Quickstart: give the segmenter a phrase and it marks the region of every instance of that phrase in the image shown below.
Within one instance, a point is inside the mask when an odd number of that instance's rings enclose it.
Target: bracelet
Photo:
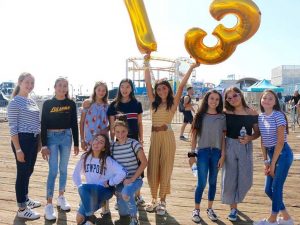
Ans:
[[[41,150],[47,149],[47,146],[42,146]]]
[[[16,153],[22,152],[22,149],[20,148],[16,150]]]
[[[270,161],[268,160],[264,160],[264,164],[267,165],[265,164],[270,164]]]

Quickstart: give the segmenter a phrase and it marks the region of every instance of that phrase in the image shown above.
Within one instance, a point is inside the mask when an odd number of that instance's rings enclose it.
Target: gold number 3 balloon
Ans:
[[[237,45],[251,38],[256,32],[260,26],[261,16],[260,10],[254,2],[250,0],[214,0],[210,6],[210,13],[218,21],[228,14],[235,14],[238,20],[237,24],[232,28],[227,28],[220,24],[214,30],[212,34],[218,38],[218,43],[212,47],[207,47],[203,42],[203,38],[208,34],[200,28],[191,28],[185,35],[185,47],[189,54],[197,61],[203,64],[217,64],[229,58],[236,49]]]
[[[134,32],[136,40],[137,45],[139,50],[142,54],[149,52],[156,51],[157,47],[157,44],[154,37],[149,20],[147,14],[143,1],[144,0],[124,0],[126,6],[130,17]]]

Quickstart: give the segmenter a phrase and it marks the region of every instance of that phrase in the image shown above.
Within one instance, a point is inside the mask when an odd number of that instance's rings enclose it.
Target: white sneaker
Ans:
[[[53,204],[47,204],[45,207],[44,212],[44,216],[46,220],[51,220],[49,221],[53,220],[56,220],[56,213],[55,215]]]
[[[57,200],[57,206],[60,207],[61,210],[65,211],[69,211],[71,208],[70,204],[69,204],[64,196],[59,196]]]
[[[40,214],[32,210],[30,209],[32,208],[26,207],[23,211],[19,211],[18,209],[17,214],[17,216],[20,218],[24,218],[29,220],[33,220],[38,219],[40,218]]]
[[[26,205],[31,208],[31,209],[36,208],[41,206],[41,203],[37,201],[30,199],[29,198],[26,202]]]
[[[200,214],[200,210],[198,209],[194,209],[192,213],[192,221],[194,221],[196,223],[200,223],[201,219]]]
[[[289,220],[285,220],[281,217],[279,217],[277,221],[278,225],[294,225],[294,220],[293,222],[292,218],[288,219]]]
[[[253,225],[278,225],[277,221],[273,223],[269,222],[267,219],[263,219],[263,220],[255,222],[253,222]]]

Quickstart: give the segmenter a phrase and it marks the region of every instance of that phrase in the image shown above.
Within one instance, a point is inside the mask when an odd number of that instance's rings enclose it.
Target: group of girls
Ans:
[[[153,90],[149,66],[150,55],[146,54],[144,62],[145,80],[148,96],[151,106],[152,123],[149,154],[147,160],[143,150],[142,105],[134,97],[132,80],[126,79],[121,81],[116,99],[109,105],[107,99],[108,94],[107,85],[101,82],[96,83],[91,98],[83,103],[80,125],[81,148],[85,151],[77,164],[73,174],[73,180],[78,189],[81,201],[76,220],[78,224],[92,224],[93,214],[112,197],[115,191],[117,198],[117,206],[120,216],[127,215],[131,216],[130,225],[138,225],[136,200],[142,200],[139,191],[143,183],[143,172],[147,165],[147,177],[152,199],[146,206],[146,211],[164,215],[167,209],[166,198],[171,188],[170,182],[176,150],[174,133],[171,124],[185,86],[194,68],[199,67],[198,63],[192,64],[180,83],[175,96],[168,80],[157,80]],[[261,225],[275,224],[279,211],[283,217],[278,219],[281,224],[292,224],[292,221],[284,206],[282,198],[283,185],[293,158],[291,150],[286,141],[288,123],[284,115],[280,110],[278,99],[272,91],[263,92],[260,103],[262,113],[258,115],[256,111],[248,107],[241,91],[237,88],[230,88],[225,93],[224,111],[222,97],[217,91],[211,91],[206,94],[192,124],[192,150],[189,154],[191,164],[197,162],[198,182],[195,194],[195,208],[192,215],[193,221],[200,222],[200,204],[208,175],[209,185],[207,214],[210,219],[217,220],[218,218],[212,207],[215,196],[218,171],[223,166],[222,183],[222,202],[231,206],[228,220],[237,221],[237,205],[242,202],[252,185],[253,177],[253,150],[252,141],[261,135],[266,178],[266,192],[272,201],[272,212],[270,217],[257,223]],[[17,213],[18,217],[36,220],[40,215],[31,209],[42,205],[28,197],[28,186],[39,148],[42,156],[49,163],[49,172],[47,182],[45,216],[46,220],[55,220],[56,216],[52,202],[56,176],[59,168],[59,194],[57,204],[62,210],[70,210],[70,206],[64,195],[67,176],[67,170],[73,138],[75,155],[79,154],[79,141],[76,105],[68,96],[68,81],[64,78],[57,79],[54,86],[55,96],[43,104],[42,119],[39,118],[39,109],[29,95],[34,86],[34,77],[28,73],[22,73],[19,78],[18,83],[8,108],[8,115],[13,151],[16,157],[17,169],[16,192],[19,209]],[[240,131],[244,127],[247,135],[240,136]],[[85,184],[81,180],[81,174],[85,174]]]
[[[197,163],[198,181],[195,193],[195,208],[192,213],[192,220],[197,223],[201,222],[200,211],[200,204],[207,180],[209,181],[207,215],[213,222],[219,219],[212,207],[215,197],[218,171],[222,166],[221,198],[223,203],[230,206],[230,211],[227,218],[231,221],[236,221],[238,217],[238,204],[242,202],[253,183],[253,148],[252,141],[261,136],[261,145],[263,158],[264,172],[266,176],[265,192],[272,202],[272,208],[271,213],[268,218],[252,223],[256,225],[273,225],[277,224],[288,225],[293,225],[294,223],[287,211],[283,202],[283,188],[288,172],[293,160],[293,153],[287,142],[288,124],[285,114],[281,110],[277,94],[270,90],[264,91],[260,99],[260,115],[247,105],[242,92],[236,87],[226,89],[224,96],[225,103],[223,108],[223,102],[221,94],[214,90],[207,92],[203,99],[200,107],[194,118],[191,129],[192,139],[192,151],[188,153],[190,165]],[[245,129],[246,135],[240,131]]]
[[[43,214],[47,220],[56,220],[56,215],[53,204],[53,197],[56,177],[59,169],[59,190],[57,202],[57,206],[66,211],[70,210],[70,205],[64,195],[67,178],[67,171],[71,148],[73,143],[75,156],[79,153],[79,132],[80,134],[81,148],[85,151],[75,169],[73,175],[73,180],[78,189],[81,201],[76,220],[78,224],[92,224],[93,213],[101,207],[115,193],[117,197],[117,206],[120,216],[127,215],[131,216],[130,225],[138,224],[136,202],[144,203],[139,191],[143,183],[142,179],[144,170],[148,164],[147,177],[151,191],[152,199],[145,209],[163,216],[166,212],[166,195],[170,193],[170,184],[175,154],[175,137],[170,124],[174,115],[184,88],[194,68],[200,65],[196,63],[192,65],[180,84],[176,95],[174,96],[169,82],[165,80],[159,80],[152,90],[149,66],[150,55],[146,55],[145,60],[145,78],[148,96],[151,104],[152,116],[151,141],[148,162],[143,150],[142,105],[134,97],[132,80],[126,79],[121,81],[116,99],[109,105],[107,99],[108,94],[107,85],[101,82],[96,83],[91,98],[83,103],[83,109],[80,122],[80,132],[78,130],[76,104],[69,98],[68,89],[68,81],[64,78],[57,78],[54,87],[55,93],[54,97],[43,104],[41,119],[39,109],[34,100],[30,98],[30,92],[34,89],[35,78],[29,73],[24,73],[19,76],[18,83],[8,108],[8,113],[12,144],[12,148],[16,158],[17,168],[16,193],[19,208],[17,212],[18,217],[29,219],[38,219],[41,215],[32,209],[41,206],[40,202],[28,198],[28,189],[30,177],[33,171],[38,151],[41,151],[42,157],[48,162],[49,170],[47,181],[46,198],[47,203]],[[82,185],[81,174],[85,175],[86,182]]]

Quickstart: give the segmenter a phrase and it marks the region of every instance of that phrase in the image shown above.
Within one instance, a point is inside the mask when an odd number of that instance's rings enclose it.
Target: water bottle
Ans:
[[[243,126],[240,131],[240,137],[245,137],[247,133],[246,128]]]
[[[196,163],[193,163],[192,167],[191,167],[193,175],[196,177],[197,177],[197,167]]]

